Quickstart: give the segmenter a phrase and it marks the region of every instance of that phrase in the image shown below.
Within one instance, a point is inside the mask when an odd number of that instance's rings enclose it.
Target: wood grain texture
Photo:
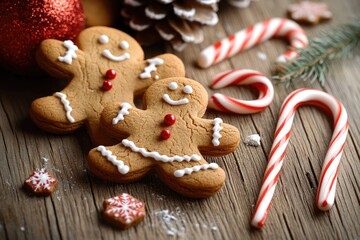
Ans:
[[[205,118],[221,117],[226,122],[238,127],[242,137],[258,132],[262,138],[261,147],[255,148],[242,145],[232,154],[219,158],[206,158],[210,162],[217,162],[226,172],[228,176],[225,187],[213,197],[202,200],[194,200],[181,197],[165,187],[156,176],[150,176],[137,183],[125,185],[101,181],[87,171],[86,156],[91,147],[89,138],[84,130],[72,135],[61,136],[49,134],[38,129],[31,121],[28,115],[29,106],[33,100],[59,90],[64,86],[56,80],[48,77],[33,78],[16,76],[3,70],[0,82],[0,239],[167,239],[173,236],[178,239],[360,239],[360,129],[359,125],[360,113],[359,55],[341,62],[334,62],[323,87],[316,83],[300,82],[286,89],[283,85],[275,85],[275,99],[269,108],[259,114],[243,116],[210,111],[206,113]],[[284,164],[265,227],[261,231],[250,228],[250,220],[260,187],[271,145],[281,103],[290,92],[300,87],[310,87],[326,91],[340,100],[348,110],[350,129],[340,167],[335,205],[329,212],[321,212],[315,208],[315,197],[322,164],[331,136],[332,121],[321,111],[312,107],[302,107],[296,114],[291,138]],[[188,77],[200,82],[212,93],[207,86],[213,76],[223,70],[252,68],[270,76],[270,69],[277,56],[284,52],[286,46],[282,40],[272,40],[203,71],[193,64],[201,49],[229,34],[270,17],[283,17],[290,0],[254,1],[249,9],[235,9],[221,2],[220,23],[212,28],[207,28],[205,42],[197,46],[190,46],[181,53],[176,53],[185,63]],[[104,223],[101,217],[102,200],[125,191],[146,202],[148,214],[143,222],[137,226],[125,231],[116,230]],[[22,190],[22,183],[34,169],[42,167],[41,157],[50,158],[47,167],[60,180],[56,192],[46,198],[33,197]],[[339,1],[329,0],[329,4],[334,13],[333,21],[312,27],[306,27],[306,33],[315,37],[318,31],[352,20],[360,11],[360,2],[356,0]],[[251,99],[257,96],[246,88],[232,87],[219,91],[242,99]],[[168,48],[155,47],[146,49],[147,56],[151,57],[164,51],[173,52]],[[257,52],[266,53],[267,60],[258,59]]]

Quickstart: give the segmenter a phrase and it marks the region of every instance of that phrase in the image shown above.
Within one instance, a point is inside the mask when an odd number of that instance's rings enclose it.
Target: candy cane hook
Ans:
[[[338,168],[343,150],[348,130],[348,122],[346,110],[340,102],[332,96],[319,90],[307,89],[300,89],[291,93],[284,102],[281,109],[275,134],[275,138],[270,152],[269,159],[263,180],[262,185],[256,205],[251,224],[255,227],[261,228],[265,224],[271,200],[275,190],[285,155],[286,147],[289,141],[291,128],[296,109],[302,105],[314,105],[322,108],[333,115],[334,123],[334,131],[332,137],[325,159],[321,173],[316,199],[316,203],[318,208],[323,211],[328,210],[333,206],[334,202],[337,178],[338,172]]]
[[[281,18],[272,18],[262,22],[258,23],[240,31],[204,49],[200,54],[197,61],[198,65],[203,68],[206,68],[236,54],[252,47],[273,37],[287,37],[292,48],[305,48],[308,44],[308,39],[301,26],[292,20]],[[277,61],[284,62],[291,60],[297,57],[298,53],[296,50],[289,50],[282,55],[278,57]]]
[[[218,93],[213,94],[209,100],[208,107],[214,109],[225,112],[228,112],[240,114],[250,114],[262,111],[270,105],[273,99],[274,95],[274,89],[271,81],[259,72],[252,70],[231,70],[218,74],[212,81],[210,85],[213,89],[219,89],[231,85],[249,85],[255,87],[259,92],[259,96],[257,100],[248,100],[250,101],[236,99],[222,94]]]

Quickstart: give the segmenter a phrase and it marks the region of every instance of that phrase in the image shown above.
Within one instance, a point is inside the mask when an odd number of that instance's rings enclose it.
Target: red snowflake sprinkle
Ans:
[[[39,170],[41,171],[34,171],[30,177],[25,181],[25,184],[28,188],[29,189],[36,194],[41,195],[48,195],[54,191],[57,184],[58,184],[58,180],[55,178],[50,174],[43,169]]]
[[[332,14],[328,7],[329,6],[325,3],[319,2],[314,2],[304,1],[299,3],[293,4],[288,7],[288,11],[290,15],[290,17],[296,21],[306,22],[312,24],[316,24],[321,20],[330,19],[332,16]]]
[[[126,193],[124,193],[115,197],[104,200],[104,213],[105,219],[114,224],[123,228],[127,228],[136,223],[140,222],[144,218],[145,214],[145,205],[137,199]]]

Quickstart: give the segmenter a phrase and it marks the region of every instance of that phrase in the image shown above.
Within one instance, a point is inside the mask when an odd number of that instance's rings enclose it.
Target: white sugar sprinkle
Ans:
[[[267,59],[267,55],[263,52],[258,51],[257,53],[257,57],[261,60],[265,61]]]

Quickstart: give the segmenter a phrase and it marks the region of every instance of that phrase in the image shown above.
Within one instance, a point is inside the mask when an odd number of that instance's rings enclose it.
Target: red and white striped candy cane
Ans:
[[[215,77],[212,81],[210,85],[213,89],[219,89],[231,85],[250,85],[256,88],[259,92],[259,96],[257,100],[240,100],[218,93],[213,94],[209,100],[208,107],[214,109],[225,112],[228,112],[240,114],[250,114],[258,112],[263,110],[268,107],[271,103],[273,99],[274,95],[274,89],[271,81],[259,72],[252,70],[248,70],[232,70],[221,73]]]
[[[314,105],[322,108],[333,116],[334,122],[334,131],[332,137],[325,159],[321,173],[319,183],[316,199],[316,204],[319,209],[324,211],[330,209],[334,203],[338,169],[348,130],[348,120],[346,111],[343,105],[336,99],[332,96],[319,90],[307,89],[300,89],[291,93],[284,102],[281,109],[273,143],[258,199],[255,209],[251,224],[255,227],[261,228],[265,224],[271,200],[273,196],[285,155],[286,147],[289,141],[291,128],[296,109],[302,105]]]
[[[200,54],[197,61],[199,66],[203,68],[206,68],[236,54],[252,47],[273,37],[284,37],[288,38],[291,47],[296,48],[305,48],[308,44],[308,39],[302,27],[292,20],[281,18],[272,18],[262,22],[261,22],[242,30],[204,49]],[[284,62],[294,59],[298,54],[296,50],[289,50],[282,55],[278,57],[277,61]]]

